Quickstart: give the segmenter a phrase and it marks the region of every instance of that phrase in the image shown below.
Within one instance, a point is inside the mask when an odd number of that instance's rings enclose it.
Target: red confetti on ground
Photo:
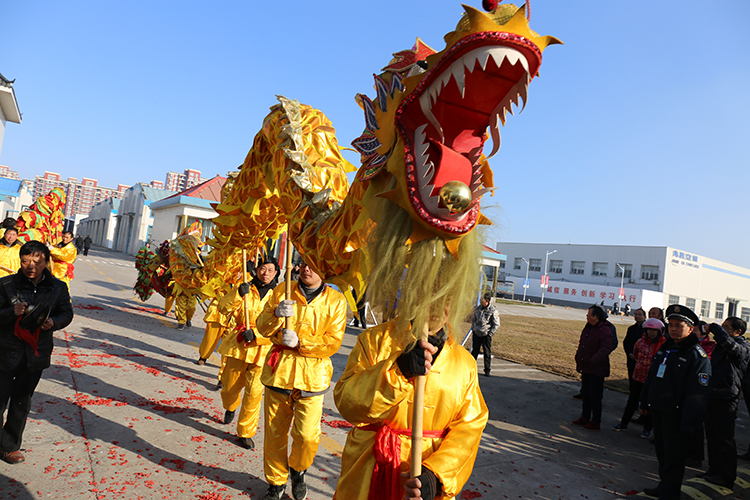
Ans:
[[[459,498],[462,500],[469,500],[482,497],[482,495],[477,491],[472,491],[464,490],[461,494]]]
[[[217,493],[213,492],[212,493],[208,493],[200,495],[199,494],[196,498],[200,500],[224,500],[225,497]]]
[[[140,311],[154,313],[156,314],[163,315],[164,310],[163,309],[132,306],[126,306],[126,308],[135,310]]]
[[[195,436],[191,438],[192,441],[197,442],[202,442],[204,440],[204,436]]]
[[[104,308],[103,307],[92,304],[77,304],[72,307],[88,310],[104,310]]]
[[[626,496],[630,496],[638,494],[638,490],[632,490],[625,492],[625,494]]]
[[[325,417],[321,417],[321,422],[326,425],[333,428],[351,428],[354,426],[348,422],[344,420],[326,420]]]
[[[163,458],[159,463],[159,465],[164,465],[168,463],[173,463],[176,470],[184,470],[186,463],[186,461],[181,459],[171,459]]]

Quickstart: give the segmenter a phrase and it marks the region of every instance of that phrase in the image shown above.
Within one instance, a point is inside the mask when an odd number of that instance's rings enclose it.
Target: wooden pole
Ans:
[[[250,316],[248,301],[249,299],[249,294],[246,294],[243,298],[244,320],[244,325],[246,329],[249,328]],[[242,252],[242,257],[243,265],[242,269],[243,283],[248,283],[247,266],[247,251],[243,247]]]
[[[411,445],[411,460],[410,477],[415,478],[422,473],[421,469],[423,434],[423,421],[424,399],[426,380],[426,376],[422,375],[416,377],[415,382],[412,424]],[[426,322],[418,339],[427,341],[429,333],[429,328]]]
[[[286,236],[286,260],[285,267],[286,265],[285,274],[285,300],[291,300],[292,294],[291,280],[292,260],[292,251],[289,227],[288,225]],[[291,317],[286,317],[284,323],[284,329],[290,329],[291,325]]]

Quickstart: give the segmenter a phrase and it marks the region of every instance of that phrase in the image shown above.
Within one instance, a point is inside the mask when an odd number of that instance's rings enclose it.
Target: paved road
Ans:
[[[194,364],[204,324],[197,316],[193,328],[177,332],[174,318],[159,315],[162,299],[154,296],[145,304],[135,299],[132,289],[136,274],[131,257],[97,248],[76,263],[76,277],[71,286],[76,317],[68,329],[57,334],[53,366],[46,371],[35,396],[23,446],[27,462],[12,466],[0,462],[0,498],[80,498],[84,499],[187,498],[219,500],[262,496],[266,488],[262,471],[262,450],[247,451],[234,444],[234,426],[221,423],[223,414],[219,394],[212,390],[216,381],[218,357],[202,368]],[[495,359],[491,378],[481,377],[481,386],[491,412],[473,474],[459,498],[609,499],[655,484],[656,464],[652,447],[636,427],[627,433],[613,433],[607,428],[617,421],[626,396],[608,391],[605,395],[604,431],[589,433],[568,423],[579,416],[580,403],[571,398],[579,383],[530,368]],[[340,470],[340,455],[347,431],[329,393],[326,397],[322,441],[318,456],[308,475],[311,500],[331,498]],[[351,328],[339,353],[334,356],[335,380],[340,376],[358,331]],[[738,425],[738,442],[745,447],[750,440],[747,413],[743,410]],[[690,483],[708,496],[691,498],[715,498],[721,494],[703,483]],[[535,314],[564,312],[564,308],[542,309],[515,306]],[[750,481],[750,470],[743,469],[741,477]],[[262,425],[256,441],[262,443]],[[580,311],[571,311],[580,320]],[[698,471],[689,470],[686,478]]]

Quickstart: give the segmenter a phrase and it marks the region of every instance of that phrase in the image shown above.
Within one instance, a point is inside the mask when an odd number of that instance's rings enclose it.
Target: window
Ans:
[[[632,277],[632,264],[621,264],[615,266],[615,277],[619,278],[625,276],[623,277],[628,279]],[[620,268],[621,265],[623,269]]]
[[[701,301],[701,309],[700,314],[702,318],[706,318],[709,317],[710,313],[710,302],[708,301]]]
[[[531,271],[540,272],[541,270],[541,259],[529,259],[529,270]]]
[[[745,321],[746,322],[750,322],[750,308],[746,307],[742,307],[741,310],[741,316],[740,314],[741,319]]]
[[[646,280],[658,280],[659,272],[659,267],[651,265],[641,265],[641,279]]]
[[[499,261],[499,268],[503,268],[504,269],[506,265],[506,261]]]
[[[668,304],[669,305],[679,304],[679,296],[669,295]]]
[[[523,259],[519,257],[516,257],[514,261],[514,270],[518,270],[522,269]]]
[[[690,298],[686,298],[686,306],[690,309],[694,311],[695,311],[696,301],[695,299]]]
[[[724,319],[724,304],[722,303],[717,303],[715,306],[715,319],[720,320]]]
[[[550,273],[562,273],[563,264],[563,260],[551,260],[549,261],[550,267]]]
[[[592,276],[607,276],[607,269],[608,265],[607,263],[597,262],[593,262],[592,267]]]
[[[580,275],[584,274],[585,266],[585,261],[571,261],[571,269],[570,274],[580,274]]]

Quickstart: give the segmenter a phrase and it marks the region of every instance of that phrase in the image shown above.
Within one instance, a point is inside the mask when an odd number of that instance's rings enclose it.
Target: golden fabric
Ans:
[[[63,280],[66,284],[70,282],[69,269],[75,261],[77,256],[77,252],[73,244],[69,243],[61,248],[54,246],[50,248],[50,252],[52,264],[52,274],[57,278]]]
[[[278,485],[286,483],[288,476],[288,468],[290,467],[298,471],[304,471],[312,465],[319,445],[321,433],[320,427],[324,396],[300,397],[300,391],[296,390],[289,396],[267,389],[265,397],[264,410],[265,427],[264,438],[264,469],[266,480],[269,484]],[[291,453],[287,460],[288,440],[290,434],[292,438]]]
[[[192,319],[197,303],[196,297],[193,294],[179,293],[176,299],[176,306],[175,311],[178,323],[183,324]]]
[[[176,297],[175,295],[170,295],[165,297],[165,304],[164,308],[165,314],[169,314],[171,311],[175,301]]]
[[[274,372],[268,364],[264,366],[262,381],[265,386],[314,392],[323,391],[329,387],[333,371],[332,363],[329,358],[339,350],[343,337],[346,324],[346,300],[343,295],[328,286],[309,305],[296,282],[292,282],[292,300],[296,300],[295,313],[290,322],[290,328],[296,332],[299,338],[299,346],[294,349],[285,349],[280,352],[279,362]],[[283,282],[273,290],[271,297],[257,320],[257,334],[269,338],[275,345],[280,346],[284,319],[276,317],[274,313],[279,302],[284,299],[285,286]]]
[[[248,364],[240,359],[224,356],[223,370],[220,379],[223,386],[221,396],[224,409],[230,411],[235,411],[242,403],[237,425],[237,436],[245,438],[251,438],[256,434],[260,415],[260,410],[264,386],[260,382],[260,377],[262,370],[262,366]],[[243,387],[245,391],[241,399]]]
[[[377,326],[360,334],[350,355],[344,372],[334,388],[334,400],[342,416],[356,426],[348,435],[342,458],[342,467],[335,498],[342,500],[367,500],[375,462],[372,451],[376,432],[357,429],[368,424],[387,425],[394,429],[410,429],[413,409],[413,384],[402,375],[395,361],[413,339],[409,331],[395,331],[395,322],[391,321]],[[445,438],[424,438],[422,447],[423,465],[436,474],[443,486],[443,496],[436,498],[447,499],[455,497],[470,477],[484,427],[488,419],[488,411],[478,384],[476,360],[450,336],[426,379],[423,430],[428,431],[449,431]],[[410,465],[411,441],[409,436],[401,436],[401,469],[408,472]]]
[[[242,304],[242,300],[238,295],[236,288],[220,300],[219,311],[231,318],[225,338],[219,349],[219,353],[225,356],[243,360],[246,364],[257,365],[262,365],[271,346],[271,340],[258,335],[256,331],[256,339],[253,343],[246,345],[244,341],[238,341],[235,325],[244,324],[244,310]],[[271,297],[270,291],[262,300],[255,286],[251,285],[248,302],[248,306],[250,323],[248,327],[257,330],[255,321]]]
[[[22,245],[20,244],[14,244],[10,248],[0,242],[0,277],[1,277],[16,273],[20,268],[20,261],[19,252]]]
[[[227,329],[218,322],[208,321],[210,322],[206,322],[206,326],[203,338],[199,348],[199,357],[203,359],[208,359],[215,350],[218,344]]]

